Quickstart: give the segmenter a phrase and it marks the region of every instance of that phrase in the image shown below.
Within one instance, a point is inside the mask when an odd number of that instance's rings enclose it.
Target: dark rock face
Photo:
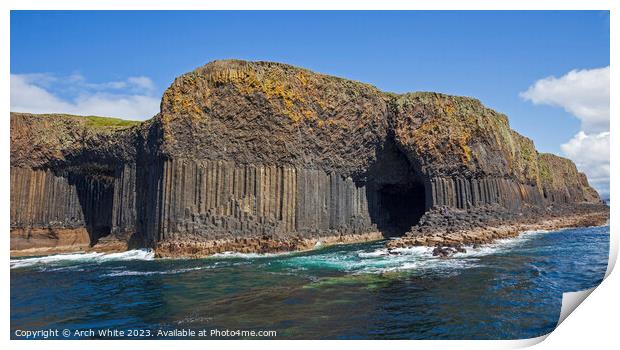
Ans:
[[[103,236],[109,235],[113,227],[112,221],[117,211],[115,197],[115,183],[120,180],[116,169],[124,162],[131,160],[136,148],[132,143],[135,137],[128,132],[116,132],[110,129],[101,129],[90,125],[85,117],[18,114],[11,113],[11,246],[18,248],[37,248],[49,246],[80,244],[94,244]]]
[[[539,154],[530,140],[509,129],[507,117],[482,106],[478,100],[432,93],[386,94],[369,85],[319,74],[282,64],[263,62],[217,61],[177,78],[164,94],[160,113],[149,121],[131,126],[91,125],[82,117],[11,113],[11,226],[22,238],[27,230],[46,229],[57,232],[85,227],[93,244],[108,234],[128,239],[131,246],[156,246],[163,242],[192,240],[198,242],[257,237],[281,240],[357,235],[380,231],[387,235],[402,235],[418,222],[429,209],[442,206],[465,210],[493,206],[516,213],[527,207],[543,208],[552,203],[600,202],[597,194],[569,160],[546,154]]]
[[[329,173],[334,172],[346,177],[364,173],[376,158],[375,149],[386,138],[388,127],[386,96],[372,86],[320,74],[278,63],[258,63],[238,61],[216,61],[176,79],[163,95],[160,114],[154,123],[162,136],[157,149],[158,154],[171,158],[183,158],[233,161],[238,164],[263,164],[290,165],[298,168],[319,169]]]

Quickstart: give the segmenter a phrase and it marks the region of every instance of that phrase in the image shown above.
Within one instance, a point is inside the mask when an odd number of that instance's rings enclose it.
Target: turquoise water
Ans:
[[[16,331],[54,328],[71,330],[86,329],[149,330],[151,338],[158,338],[157,330],[275,330],[275,339],[512,339],[536,337],[552,331],[558,320],[563,292],[590,288],[600,283],[606,270],[609,246],[609,226],[526,233],[515,239],[505,240],[444,259],[433,258],[428,248],[401,249],[396,256],[386,253],[382,242],[326,247],[309,252],[277,255],[225,254],[198,260],[154,260],[150,251],[133,251],[117,254],[75,254],[11,260],[11,337],[16,340]],[[96,333],[85,338],[99,338]]]

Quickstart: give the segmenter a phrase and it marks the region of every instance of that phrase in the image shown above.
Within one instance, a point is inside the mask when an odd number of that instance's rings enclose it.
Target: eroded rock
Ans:
[[[597,194],[569,160],[536,152],[532,141],[510,129],[507,117],[484,106],[476,99],[432,93],[389,94],[370,85],[316,73],[284,64],[230,60],[213,62],[177,78],[163,95],[160,114],[140,124],[89,117],[11,113],[11,230],[48,230],[85,229],[91,246],[125,240],[128,247],[156,247],[162,255],[202,255],[221,249],[256,252],[301,249],[330,237],[350,237],[403,236],[392,245],[458,246],[470,242],[479,244],[519,232],[517,228],[490,231],[482,228],[498,227],[507,222],[522,223],[539,222],[542,217],[568,215],[576,211],[579,203],[589,203],[593,211],[606,212]],[[12,248],[29,244],[23,241]]]

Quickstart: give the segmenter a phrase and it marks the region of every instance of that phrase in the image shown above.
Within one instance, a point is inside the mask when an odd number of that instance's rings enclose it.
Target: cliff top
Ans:
[[[11,117],[15,116],[19,116],[23,118],[46,118],[45,122],[73,124],[92,128],[118,130],[125,129],[141,124],[143,121],[128,120],[112,117],[92,116],[88,116],[65,114],[56,113],[48,114],[38,114],[15,112],[11,112]]]
[[[233,81],[243,79],[245,75],[259,79],[267,79],[277,77],[283,80],[298,80],[303,84],[308,82],[304,82],[304,75],[312,76],[325,82],[330,81],[335,84],[339,84],[353,86],[358,86],[359,88],[380,90],[373,85],[367,83],[312,71],[308,69],[284,63],[265,61],[249,61],[234,59],[224,59],[222,60],[214,60],[202,66],[187,74],[206,74],[210,75],[214,82],[225,80]],[[283,76],[278,73],[285,73]]]
[[[99,159],[124,158],[133,153],[131,145],[131,139],[137,126],[141,125],[143,122],[96,116],[82,116],[62,114],[35,114],[10,112],[11,164],[13,166],[42,167],[53,167],[71,160],[78,160],[86,162],[96,161]]]

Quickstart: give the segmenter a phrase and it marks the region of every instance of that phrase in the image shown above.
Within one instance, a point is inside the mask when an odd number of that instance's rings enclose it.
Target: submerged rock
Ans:
[[[466,253],[466,249],[462,246],[458,245],[460,246],[450,247],[446,247],[438,246],[433,249],[432,254],[434,256],[436,256],[442,258],[447,258],[457,253]]]

